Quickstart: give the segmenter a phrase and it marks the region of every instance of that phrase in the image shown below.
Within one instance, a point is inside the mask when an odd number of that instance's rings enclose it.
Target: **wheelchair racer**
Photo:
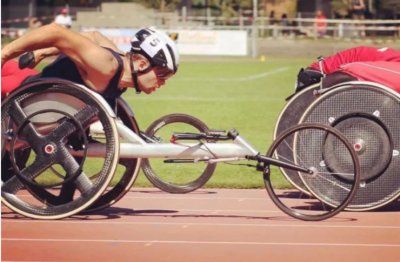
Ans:
[[[360,46],[339,52],[320,61],[312,63],[305,69],[301,69],[297,78],[296,89],[296,93],[309,86],[320,82],[322,77],[326,75],[322,83],[322,87],[329,87],[342,82],[359,80],[380,83],[400,92],[400,51],[388,48],[379,48]]]
[[[101,94],[110,102],[119,96],[128,88],[135,88],[138,93],[142,91],[148,95],[164,84],[172,76],[177,72],[179,61],[179,56],[175,42],[165,34],[152,27],[139,30],[132,39],[130,51],[126,53],[120,52],[113,42],[98,32],[87,32],[79,34],[53,23],[31,31],[3,47],[1,54],[2,76],[2,97],[6,96],[22,84],[41,78],[55,77],[64,79],[84,85]],[[55,61],[47,66],[40,72],[28,68],[20,69],[20,67],[34,67],[44,56],[59,55]],[[19,65],[12,59],[24,53]]]

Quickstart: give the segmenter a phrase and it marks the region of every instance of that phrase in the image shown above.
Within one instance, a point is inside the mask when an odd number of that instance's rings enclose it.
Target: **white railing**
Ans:
[[[156,24],[160,27],[169,28],[192,29],[241,30],[247,30],[251,33],[254,29],[257,36],[266,36],[277,37],[283,35],[304,35],[308,37],[315,38],[321,36],[321,30],[327,31],[323,35],[328,37],[343,38],[356,36],[375,35],[384,33],[386,35],[398,38],[400,34],[400,20],[361,20],[339,19],[327,19],[322,21],[317,19],[309,18],[293,18],[285,20],[272,20],[266,17],[257,17],[255,20],[251,17],[235,17],[231,18],[219,17],[193,16],[165,16],[159,14],[155,16]],[[326,26],[317,26],[321,22],[326,23]]]

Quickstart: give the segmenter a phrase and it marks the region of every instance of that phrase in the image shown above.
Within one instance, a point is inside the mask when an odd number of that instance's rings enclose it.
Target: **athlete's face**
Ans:
[[[171,75],[166,74],[161,70],[157,68],[151,68],[150,62],[144,57],[140,55],[136,57],[135,66],[137,66],[139,72],[138,75],[138,81],[139,89],[143,92],[147,94],[149,94],[153,92],[158,88],[159,88],[166,83],[165,82]]]
[[[138,78],[138,82],[140,90],[147,94],[149,94],[153,92],[158,88],[165,84],[165,80],[158,77],[154,69],[153,69],[151,70],[150,70],[145,73],[139,73]]]

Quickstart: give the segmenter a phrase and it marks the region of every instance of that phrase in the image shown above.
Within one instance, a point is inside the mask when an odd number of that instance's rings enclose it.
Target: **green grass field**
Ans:
[[[184,113],[192,115],[204,121],[210,128],[227,130],[234,128],[257,149],[264,153],[271,143],[276,120],[285,103],[284,99],[293,91],[295,79],[299,68],[309,63],[311,59],[267,59],[264,63],[258,60],[229,58],[205,59],[185,58],[182,62],[177,75],[172,79],[168,81],[167,85],[151,95],[137,95],[132,92],[125,92],[124,97],[131,106],[141,129],[145,130],[151,122],[165,114],[176,113]],[[222,164],[218,164],[216,171],[205,187],[248,188],[254,188],[263,187],[262,175],[253,168]],[[149,183],[142,173],[134,186],[149,186]]]

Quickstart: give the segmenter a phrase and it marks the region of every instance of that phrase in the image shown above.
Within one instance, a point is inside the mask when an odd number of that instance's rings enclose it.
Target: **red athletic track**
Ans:
[[[81,215],[58,221],[40,221],[23,218],[2,207],[2,261],[9,261],[138,261],[284,261],[349,261],[378,262],[400,261],[400,201],[383,211],[375,212],[343,212],[328,221],[318,222],[304,222],[290,218],[277,209],[268,198],[265,190],[201,190],[187,195],[172,195],[149,189],[135,189],[114,206],[94,215]]]

